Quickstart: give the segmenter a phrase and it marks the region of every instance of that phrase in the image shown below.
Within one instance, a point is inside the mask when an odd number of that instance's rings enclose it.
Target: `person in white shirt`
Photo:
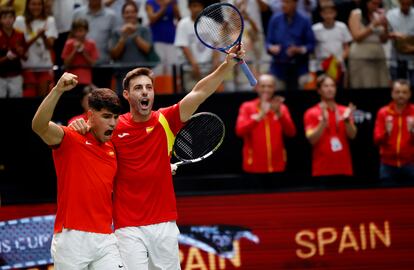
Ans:
[[[324,21],[314,24],[312,27],[316,40],[315,57],[315,63],[318,71],[327,72],[327,68],[325,64],[328,60],[334,61],[338,64],[336,68],[337,72],[336,80],[337,85],[343,86],[343,73],[346,69],[344,61],[347,59],[349,51],[349,43],[353,40],[347,26],[343,22],[335,21],[337,13],[333,2],[329,1],[324,3],[321,7],[320,14]]]
[[[195,33],[194,26],[194,22],[199,13],[204,9],[204,0],[189,0],[188,4],[190,12],[190,16],[182,18],[177,25],[174,45],[181,50],[179,57],[182,69],[182,86],[185,91],[188,92],[192,89],[199,80],[211,72],[218,65],[218,52],[207,47],[199,41]]]
[[[391,53],[391,57],[390,70],[392,79],[395,80],[399,78],[408,79],[411,85],[414,85],[414,13],[413,0],[399,0],[400,4],[400,7],[389,10],[386,15],[387,21],[389,26],[390,36],[393,40],[393,45]]]
[[[55,20],[53,16],[47,16],[46,13],[45,4],[43,0],[27,0],[24,16],[18,16],[14,24],[15,28],[24,33],[28,48],[27,53],[27,60],[22,61],[23,73],[25,89],[26,92],[34,92],[29,95],[46,95],[50,87],[53,83],[53,64],[51,56],[51,50],[58,35]]]

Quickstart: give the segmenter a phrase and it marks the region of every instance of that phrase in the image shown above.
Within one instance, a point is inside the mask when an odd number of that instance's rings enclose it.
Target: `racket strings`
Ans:
[[[202,33],[205,37],[207,33],[211,40],[204,40],[204,42],[208,43],[210,46],[218,48],[227,48],[235,44],[241,34],[242,28],[242,19],[237,11],[233,8],[229,6],[223,5],[219,5],[213,7],[209,9],[204,10],[202,14],[198,20],[196,24],[197,32]]]
[[[224,127],[221,121],[210,116],[211,117],[201,117],[195,121],[190,121],[181,132],[177,135],[175,143],[175,155],[179,158],[183,160],[190,160],[194,159],[199,158],[205,155],[216,148],[221,142],[223,138],[224,132]]]

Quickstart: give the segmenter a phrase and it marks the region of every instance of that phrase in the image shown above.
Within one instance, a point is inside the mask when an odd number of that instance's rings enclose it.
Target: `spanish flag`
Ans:
[[[332,78],[337,82],[339,82],[343,74],[342,67],[341,63],[340,63],[334,55],[331,55],[331,56],[322,61],[321,66],[325,73],[326,74]]]

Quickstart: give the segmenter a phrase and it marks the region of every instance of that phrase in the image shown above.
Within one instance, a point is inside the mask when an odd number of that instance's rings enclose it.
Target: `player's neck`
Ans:
[[[131,110],[132,121],[133,120],[135,122],[145,122],[149,120],[151,116],[151,114],[147,115],[140,114],[140,113],[133,110]]]

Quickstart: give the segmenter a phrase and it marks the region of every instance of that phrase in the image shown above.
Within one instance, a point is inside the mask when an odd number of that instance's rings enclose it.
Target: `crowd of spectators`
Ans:
[[[0,97],[44,96],[48,92],[55,77],[60,75],[63,70],[70,70],[84,77],[82,84],[113,88],[120,92],[121,80],[127,69],[137,66],[153,67],[157,76],[174,80],[180,91],[190,91],[193,84],[214,67],[224,55],[214,53],[197,41],[192,25],[199,12],[206,6],[219,1],[211,0],[1,0],[0,63]],[[316,75],[326,73],[334,78],[340,89],[378,88],[389,87],[392,79],[405,78],[414,84],[414,9],[412,0],[385,1],[377,0],[227,0],[240,9],[246,24],[243,39],[247,52],[246,59],[256,76],[269,72],[276,76],[278,87],[282,89],[316,89]],[[243,74],[237,71],[225,81],[223,91],[252,90]],[[160,88],[169,88],[168,84],[159,84]]]
[[[285,98],[280,95],[277,90],[276,78],[270,74],[262,74],[258,79],[257,97],[241,104],[235,127],[235,133],[243,140],[242,157],[242,167],[248,183],[259,183],[263,189],[273,188],[283,183],[280,179],[285,173],[288,153],[286,151],[284,139],[296,136],[295,125],[291,118],[289,109],[284,103]],[[312,175],[315,181],[321,184],[342,182],[347,183],[354,175],[353,165],[350,142],[358,136],[354,116],[357,107],[351,102],[346,106],[336,102],[337,88],[335,80],[327,75],[322,73],[317,79],[317,90],[321,101],[306,110],[303,116],[303,123],[305,135],[312,149]],[[383,186],[414,184],[414,104],[410,103],[411,93],[409,80],[400,79],[393,82],[391,92],[392,101],[378,110],[373,135],[374,142],[379,149],[380,159],[379,177]]]

